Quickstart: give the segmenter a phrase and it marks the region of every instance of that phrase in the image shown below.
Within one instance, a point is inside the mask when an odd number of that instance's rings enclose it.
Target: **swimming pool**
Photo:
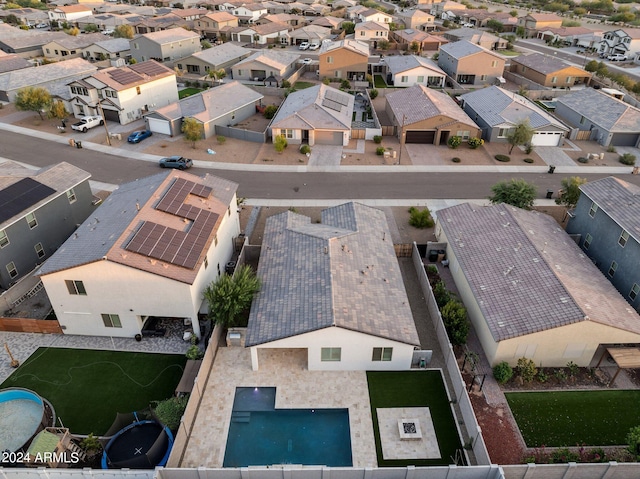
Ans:
[[[44,420],[44,404],[42,399],[35,393],[26,389],[11,388],[0,390],[0,451],[7,450],[11,452],[17,451],[27,443],[31,438],[35,434],[39,431],[40,427]]]
[[[275,388],[237,388],[225,452],[223,467],[243,467],[253,465],[292,464],[338,466],[348,467],[352,466],[352,458],[348,409],[275,409]],[[251,401],[252,396],[256,402]]]

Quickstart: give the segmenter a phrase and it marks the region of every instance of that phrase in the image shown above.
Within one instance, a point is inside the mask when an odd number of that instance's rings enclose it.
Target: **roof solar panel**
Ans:
[[[325,99],[328,99],[337,103],[343,106],[347,106],[349,104],[349,100],[347,96],[346,95],[336,91],[328,90],[327,90],[325,94]]]
[[[167,68],[160,64],[154,61],[147,61],[136,64],[130,66],[130,69],[140,74],[143,74],[149,76],[154,76],[167,73]]]
[[[322,103],[322,106],[340,112],[342,108],[342,105],[332,100],[325,98]]]
[[[140,75],[135,72],[128,69],[117,69],[108,72],[109,76],[115,81],[123,85],[127,85],[133,83],[142,81],[143,79]]]
[[[55,193],[55,190],[31,178],[24,178],[0,191],[0,223],[1,223],[19,214],[40,201]]]

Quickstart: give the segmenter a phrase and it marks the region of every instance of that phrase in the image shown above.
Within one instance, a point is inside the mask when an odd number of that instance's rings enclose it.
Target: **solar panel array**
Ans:
[[[342,105],[332,100],[325,98],[322,102],[322,106],[340,112],[342,108]]]
[[[347,96],[346,95],[348,94],[343,94],[337,91],[327,90],[325,94],[325,99],[335,102],[343,106],[347,106],[349,104],[349,100]]]
[[[126,69],[117,69],[107,72],[111,78],[122,85],[126,85],[142,81],[143,79],[140,75],[133,71]]]
[[[167,68],[160,64],[154,61],[148,61],[132,65],[128,68],[140,74],[151,76],[151,77],[166,73],[167,73]]]
[[[207,198],[212,192],[212,188],[179,178],[172,185],[156,207],[157,210],[194,221],[189,230],[185,232],[149,221],[145,221],[126,247],[127,250],[176,265],[192,269],[196,266],[209,237],[213,231],[219,215],[215,213],[184,203],[190,193],[200,197]]]
[[[24,178],[0,191],[0,223],[6,221],[54,193],[55,190],[31,178]]]

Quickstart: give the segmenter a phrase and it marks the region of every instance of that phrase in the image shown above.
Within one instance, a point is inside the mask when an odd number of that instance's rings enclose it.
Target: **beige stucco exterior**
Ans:
[[[350,79],[355,75],[365,78],[367,73],[367,68],[368,56],[356,52],[344,47],[321,53],[319,56],[319,75],[321,79],[326,78]]]
[[[497,78],[503,75],[505,60],[502,58],[488,51],[482,51],[456,59],[441,50],[438,60],[438,66],[460,83],[477,85],[482,84],[493,84]],[[462,81],[462,77],[473,77],[473,81]]]
[[[396,118],[388,102],[385,108],[386,113],[397,128],[397,133],[398,139],[402,141],[401,136],[404,132],[405,136],[407,131],[435,131],[434,145],[446,144],[449,137],[454,136],[459,136],[464,137],[468,131],[467,138],[480,137],[481,135],[480,129],[474,124],[469,124],[458,121],[453,122],[452,118],[444,115],[438,115],[410,124],[405,124],[403,130],[402,125],[402,118]]]
[[[577,67],[570,66],[552,73],[546,74],[534,70],[521,64],[515,58],[512,59],[511,72],[515,73],[532,81],[540,85],[551,88],[564,88],[571,87],[577,84],[588,84],[593,74]]]

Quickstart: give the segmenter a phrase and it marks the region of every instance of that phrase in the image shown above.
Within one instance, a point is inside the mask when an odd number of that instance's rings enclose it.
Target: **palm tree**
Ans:
[[[214,322],[227,328],[237,326],[242,313],[250,307],[254,294],[259,291],[261,284],[260,280],[248,265],[243,265],[237,269],[234,275],[222,275],[217,281],[213,282],[204,290],[203,295],[209,306],[209,318]]]

